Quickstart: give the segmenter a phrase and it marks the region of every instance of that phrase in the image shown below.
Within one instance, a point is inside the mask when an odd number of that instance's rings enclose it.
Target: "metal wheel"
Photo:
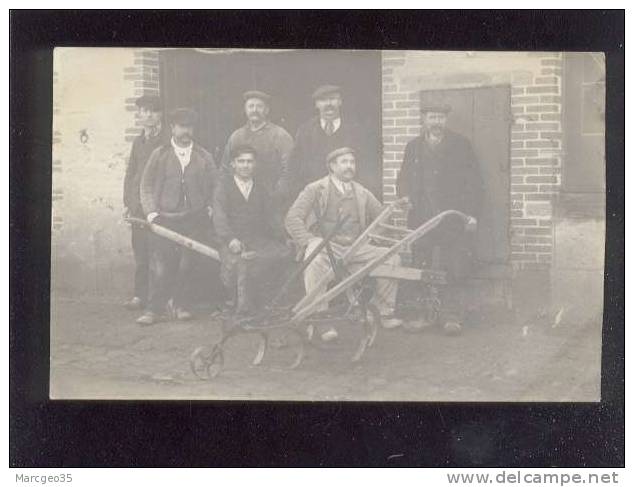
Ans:
[[[361,322],[363,326],[363,334],[359,341],[357,348],[351,360],[352,362],[356,362],[361,359],[367,348],[371,346],[374,343],[381,320],[380,313],[376,307],[368,304],[368,305],[361,308],[362,312]],[[368,312],[372,316],[368,317]]]
[[[366,327],[366,331],[368,338],[368,342],[367,346],[370,347],[372,346],[376,338],[379,328],[381,324],[381,318],[380,313],[376,306],[369,303],[367,307],[369,313],[371,314],[372,319],[366,319],[365,323]]]
[[[294,354],[293,360],[288,368],[293,369],[297,368],[303,360],[304,354],[304,335],[298,330],[292,327],[286,334],[284,338],[286,345],[292,349]]]
[[[219,345],[215,345],[212,347],[199,347],[195,349],[190,358],[190,368],[195,376],[202,380],[209,380],[214,378],[219,374],[223,367],[224,363],[224,358],[222,349]]]
[[[427,322],[432,325],[436,324],[438,322],[440,315],[441,303],[440,299],[436,296],[432,294],[426,301],[425,305],[424,316]]]
[[[258,350],[252,362],[252,365],[256,366],[261,364],[266,352],[268,343],[268,339],[266,335],[262,333],[258,334],[259,341],[258,346]]]
[[[437,324],[440,317],[441,302],[439,296],[439,292],[436,286],[428,285],[425,289],[425,294],[417,300],[416,311],[414,312],[415,318],[405,320],[403,324],[403,329],[408,332],[417,333],[427,329]]]

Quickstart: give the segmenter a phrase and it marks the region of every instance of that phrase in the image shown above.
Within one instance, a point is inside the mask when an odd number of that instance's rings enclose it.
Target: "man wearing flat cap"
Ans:
[[[211,224],[210,217],[213,193],[217,181],[216,168],[212,156],[192,139],[198,114],[187,108],[181,108],[173,111],[170,118],[171,140],[154,150],[151,155],[141,179],[141,203],[148,222],[159,224],[195,240],[205,240]],[[172,300],[176,319],[185,320],[192,317],[187,308],[192,292],[190,288],[194,259],[193,252],[161,237],[151,235],[151,272],[150,289],[147,310],[136,322],[149,326],[160,320],[166,310],[168,301]]]
[[[244,109],[247,120],[246,124],[232,133],[227,142],[222,159],[221,164],[224,174],[232,175],[231,160],[232,151],[237,147],[246,145],[255,149],[257,156],[257,172],[258,184],[265,186],[278,203],[285,199],[289,193],[288,162],[293,145],[293,138],[285,129],[273,123],[269,119],[271,96],[265,92],[254,90],[243,93]]]
[[[413,247],[414,260],[417,265],[447,272],[448,284],[441,297],[442,305],[441,322],[448,333],[458,332],[462,327],[466,302],[466,281],[475,262],[475,235],[483,194],[482,181],[478,161],[471,144],[467,138],[446,128],[447,120],[451,108],[448,104],[422,104],[421,110],[422,133],[407,144],[398,180],[398,193],[400,197],[408,197],[412,206],[408,215],[409,228],[415,228],[440,212],[451,209],[458,210],[472,217],[466,225],[461,220],[448,221],[424,239],[419,240]]]
[[[145,218],[140,200],[140,186],[142,174],[150,156],[155,149],[169,140],[168,130],[164,130],[162,122],[163,107],[160,98],[156,96],[144,95],[136,100],[137,112],[137,119],[143,127],[142,133],[134,139],[125,173],[123,193],[124,211],[124,218],[130,217]],[[129,309],[142,309],[147,303],[149,279],[149,265],[150,255],[148,233],[138,226],[131,225],[131,243],[135,260],[134,291],[133,297],[124,305]]]
[[[345,222],[332,238],[331,243],[332,250],[336,258],[341,258],[348,248],[365,229],[383,211],[383,206],[371,192],[355,180],[356,166],[356,155],[354,149],[347,147],[341,147],[330,152],[324,159],[329,175],[307,185],[290,208],[285,220],[286,228],[305,259],[322,240],[321,232],[328,235],[337,223],[338,218],[346,218]],[[393,316],[397,289],[397,280],[386,278],[376,278],[376,291],[372,301],[381,313],[383,326],[390,328],[398,326],[402,323]],[[307,267],[304,274],[305,289],[308,295],[319,285],[320,281],[331,269],[327,251],[323,250]],[[354,254],[347,268],[353,272],[382,253],[386,249],[366,243]],[[333,328],[321,335],[324,340],[335,338],[337,333]],[[400,259],[398,255],[393,255],[384,264],[399,265]],[[324,285],[322,291],[326,291]]]
[[[213,221],[220,247],[221,265],[221,276],[230,299],[235,305],[235,313],[240,314],[250,314],[260,309],[264,304],[266,290],[274,287],[279,269],[290,262],[290,252],[286,244],[286,236],[280,221],[271,209],[272,203],[267,187],[260,183],[257,174],[257,151],[251,146],[244,145],[233,148],[231,155],[231,175],[223,177],[223,183],[217,186],[213,201]]]
[[[378,191],[376,184],[376,174],[380,171],[378,161],[380,147],[377,141],[369,140],[362,126],[342,114],[343,101],[341,87],[334,85],[322,85],[313,92],[312,98],[318,114],[300,126],[297,131],[294,147],[289,166],[295,195],[306,185],[311,182],[324,177],[327,173],[324,163],[327,154],[338,148],[346,146],[355,149],[362,163],[358,169],[357,174],[358,180],[368,188],[374,191]]]

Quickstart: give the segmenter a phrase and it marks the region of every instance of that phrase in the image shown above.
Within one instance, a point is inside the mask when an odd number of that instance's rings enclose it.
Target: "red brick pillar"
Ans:
[[[397,195],[396,182],[403,158],[404,149],[407,142],[420,133],[419,92],[402,91],[400,86],[395,82],[393,74],[394,68],[405,64],[406,56],[406,51],[382,51],[382,119],[383,151],[383,198],[385,203],[396,200]],[[394,218],[394,223],[398,225],[406,225],[405,213],[398,213]]]
[[[159,76],[159,50],[142,49],[134,52],[133,64],[124,69],[124,79],[129,81],[133,84],[132,91],[134,96],[125,98],[125,110],[135,112],[136,108],[135,102],[138,97],[145,95],[160,95]],[[141,129],[140,124],[135,120],[135,125],[125,128],[125,140],[131,142]]]

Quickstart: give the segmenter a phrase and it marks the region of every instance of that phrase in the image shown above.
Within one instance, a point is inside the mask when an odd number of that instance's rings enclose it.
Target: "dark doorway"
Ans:
[[[250,89],[260,89],[273,95],[271,111],[272,121],[283,127],[293,136],[301,123],[316,114],[310,95],[318,85],[335,84],[342,86],[344,102],[343,115],[363,125],[367,135],[368,152],[377,155],[369,161],[364,161],[363,173],[373,175],[363,181],[377,196],[381,198],[381,60],[379,51],[302,50],[288,51],[224,51],[181,49],[161,52],[161,93],[168,110],[181,106],[190,106],[200,113],[201,122],[197,135],[198,141],[210,151],[218,162],[230,133],[245,123],[241,93]]]
[[[511,123],[510,102],[510,86],[503,85],[477,88],[421,91],[421,102],[437,102],[448,103],[452,108],[448,121],[448,127],[470,139],[480,163],[480,169],[484,185],[485,195],[478,227],[478,258],[482,263],[493,264],[507,264],[509,256],[509,197],[510,127]]]

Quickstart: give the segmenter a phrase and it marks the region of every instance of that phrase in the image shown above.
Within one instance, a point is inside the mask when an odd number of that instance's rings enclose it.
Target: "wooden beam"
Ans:
[[[422,273],[421,269],[399,266],[395,266],[387,264],[383,264],[374,269],[370,274],[372,277],[385,278],[391,278],[396,279],[418,281],[421,279]]]
[[[172,241],[182,246],[190,249],[196,252],[211,258],[217,261],[220,261],[220,256],[217,250],[202,243],[187,237],[160,225],[152,223],[149,223],[145,220],[133,217],[125,219],[134,224],[140,225],[145,227],[155,234]]]
[[[407,227],[391,225],[389,224],[381,223],[379,226],[382,228],[389,230],[407,233],[411,232],[412,230]]]
[[[465,223],[469,218],[467,215],[461,212],[454,210],[447,210],[440,213],[417,228],[399,242],[388,248],[380,255],[368,262],[361,268],[320,296],[316,298],[308,304],[301,308],[294,308],[294,315],[290,322],[295,323],[300,322],[311,314],[319,305],[327,303],[361,279],[368,275],[375,269],[386,261],[390,257],[399,251],[403,246],[413,242],[427,233],[431,230],[439,225],[444,218],[450,215],[459,216]]]

